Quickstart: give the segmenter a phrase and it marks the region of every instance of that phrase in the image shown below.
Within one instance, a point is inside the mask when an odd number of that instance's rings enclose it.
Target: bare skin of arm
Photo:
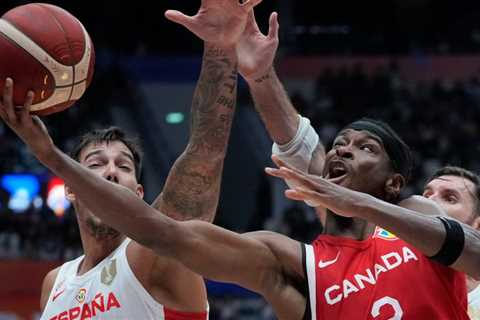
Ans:
[[[161,214],[143,201],[129,189],[100,177],[66,155],[52,145],[46,149],[44,145],[29,145],[42,162],[69,184],[75,194],[79,196],[90,210],[95,211],[104,222],[135,240],[142,245],[152,249],[156,254],[177,260],[196,273],[211,279],[235,283],[262,294],[274,307],[279,319],[301,319],[305,310],[306,302],[305,296],[298,288],[305,277],[303,273],[300,243],[279,235],[268,233],[255,233],[240,235],[202,221],[191,221],[179,222]],[[37,134],[47,135],[40,121],[36,118],[35,123],[27,124]],[[38,151],[44,148],[48,153]]]
[[[239,67],[239,71],[248,84],[254,101],[255,107],[262,119],[272,140],[279,145],[283,145],[292,141],[296,134],[299,127],[299,115],[287,94],[273,67],[274,58],[278,47],[279,39],[278,34],[279,26],[277,18],[277,13],[274,12],[270,15],[268,35],[264,35],[260,30],[255,19],[253,10],[248,18],[246,27],[236,47]],[[325,156],[325,150],[323,144],[319,143],[313,153],[309,168],[308,169],[310,173],[318,174],[322,173]]]
[[[189,17],[177,11],[170,10],[165,13],[167,18],[186,27],[205,41],[202,66],[192,103],[190,137],[187,147],[173,165],[162,192],[152,204],[155,209],[177,220],[199,219],[211,222],[215,215],[218,203],[224,160],[236,103],[237,83],[237,60],[234,45],[245,25],[248,11],[259,1],[241,4],[232,0],[204,0],[196,16]],[[157,256],[155,251],[133,242],[127,249],[128,259],[135,273],[144,286],[158,300],[172,308],[189,311],[204,311],[206,298],[203,279],[182,264],[175,260]]]
[[[286,144],[294,138],[298,127],[299,117],[275,71],[273,66],[273,62],[278,45],[278,32],[279,26],[276,13],[272,13],[270,17],[268,35],[263,35],[259,29],[252,10],[250,14],[245,30],[237,46],[237,50],[239,65],[239,71],[248,83],[256,108],[260,115],[272,139],[278,144]]]
[[[196,16],[188,17],[177,11],[166,11],[167,18],[183,25],[205,41],[205,51],[202,69],[192,105],[192,127],[191,137],[186,150],[175,164],[168,178],[164,191],[154,202],[155,207],[165,213],[180,220],[196,218],[209,221],[213,220],[218,200],[222,168],[235,105],[236,96],[237,64],[234,43],[244,28],[248,11],[261,1],[255,0],[242,3],[230,0],[215,1],[205,0]],[[157,257],[153,251],[133,241],[127,249],[127,256],[132,269],[143,286],[159,301],[178,310],[199,311],[205,310],[205,293],[203,279],[175,261]],[[30,103],[28,99],[23,112],[18,114],[12,109],[2,115],[12,126],[28,123],[33,127],[37,125],[46,132],[38,118],[30,119],[27,114]],[[37,145],[45,144],[41,148],[54,146],[47,133],[44,140],[36,141]],[[8,101],[14,86],[9,85],[4,101]],[[194,291],[194,298],[190,297]]]
[[[202,69],[192,103],[191,118],[191,130],[190,139],[186,149],[176,161],[169,173],[164,189],[151,206],[170,216],[180,220],[197,219],[212,221],[215,215],[218,202],[223,165],[232,121],[236,103],[237,71],[236,55],[233,48],[222,48],[214,45],[206,44],[205,46]]]
[[[49,272],[45,277],[43,281],[41,291],[40,305],[40,309],[42,312],[45,308],[46,304],[47,304],[50,293],[53,288],[55,281],[56,278],[59,271],[60,267],[59,267],[49,271]]]
[[[302,173],[283,166],[279,169],[267,169],[268,174],[285,179],[295,179],[300,186],[286,191],[286,196],[291,199],[303,201],[308,200],[326,208],[339,215],[349,217],[353,216],[367,220],[371,223],[382,227],[392,232],[421,251],[427,256],[433,256],[439,251],[445,241],[446,233],[443,224],[435,216],[444,215],[443,211],[435,212],[435,205],[431,205],[431,201],[427,199],[421,204],[412,202],[408,205],[411,209],[401,207],[378,199],[370,195],[351,190],[332,183],[325,179]],[[480,278],[480,233],[467,225],[462,224],[465,235],[465,246],[462,254],[452,267],[475,278]],[[419,208],[429,214],[417,211]]]
[[[16,109],[10,104],[0,106],[0,115],[5,121],[29,147],[38,159],[66,182],[87,208],[96,213],[105,223],[118,230],[159,255],[175,259],[198,274],[214,280],[233,282],[262,294],[274,307],[279,319],[301,319],[305,310],[306,300],[300,289],[300,283],[305,282],[305,276],[302,269],[301,248],[298,242],[279,235],[260,233],[241,235],[223,229],[206,222],[198,221],[179,222],[161,214],[142,200],[128,188],[108,181],[72,159],[55,147],[44,125],[38,117],[31,117],[27,111],[32,101],[32,95],[28,94],[26,105]]]

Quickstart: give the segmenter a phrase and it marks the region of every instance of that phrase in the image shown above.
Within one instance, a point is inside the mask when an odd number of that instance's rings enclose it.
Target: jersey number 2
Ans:
[[[375,302],[372,307],[371,314],[374,318],[378,317],[380,314],[380,309],[385,305],[390,305],[393,309],[395,313],[394,313],[393,317],[392,317],[387,320],[401,320],[403,315],[403,311],[398,300],[395,299],[387,296],[384,297],[376,301]]]

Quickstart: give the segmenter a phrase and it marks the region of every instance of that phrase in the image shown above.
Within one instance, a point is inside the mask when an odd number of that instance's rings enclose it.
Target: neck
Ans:
[[[96,236],[89,233],[85,224],[79,221],[79,226],[81,239],[85,257],[81,263],[78,269],[78,275],[82,275],[94,267],[114,251],[124,241],[126,237],[121,234],[114,236]]]
[[[326,220],[323,233],[328,235],[339,236],[349,238],[356,240],[364,240],[373,233],[375,226],[369,223],[365,220],[357,218],[347,218],[339,216],[327,210]]]

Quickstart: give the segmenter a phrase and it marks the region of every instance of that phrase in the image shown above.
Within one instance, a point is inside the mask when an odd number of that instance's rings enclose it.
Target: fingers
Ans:
[[[259,30],[255,17],[254,10],[250,10],[248,13],[246,27],[245,25],[245,30],[249,32],[259,32]]]
[[[288,199],[300,201],[305,201],[304,195],[300,193],[295,189],[289,189],[285,191],[285,195]]]
[[[282,178],[286,179],[285,173],[281,170],[280,169],[267,167],[266,169],[265,167],[265,172],[270,175],[275,177]]]
[[[278,166],[276,167],[285,167],[289,168],[291,167],[287,164],[276,155],[272,155],[271,158],[273,162]]]
[[[28,122],[26,121],[30,121],[31,116],[30,115],[30,106],[32,105],[34,97],[34,92],[30,91],[28,91],[26,99],[24,105],[21,107],[17,107],[16,109],[19,119],[22,124],[26,124]]]
[[[238,4],[245,9],[243,10],[247,10],[247,11],[252,9],[260,3],[263,1],[261,0],[247,0],[242,3]]]
[[[271,40],[278,40],[278,34],[279,26],[278,19],[278,15],[276,12],[272,12],[269,19],[269,28],[268,35],[267,37]]]
[[[285,191],[285,196],[290,199],[300,201],[308,201],[310,205],[312,205],[316,207],[320,206],[324,206],[324,203],[322,203],[323,197],[322,199],[321,194],[317,193],[317,192],[300,187],[296,187],[295,189],[289,189]]]
[[[298,174],[299,175],[303,176],[307,173],[305,173],[295,168],[279,158],[277,155],[272,155],[272,160],[279,168],[282,167],[286,168]]]
[[[3,107],[5,112],[7,116],[7,121],[14,121],[16,118],[13,101],[13,81],[11,78],[7,78],[5,82],[3,94]]]
[[[190,16],[188,16],[179,11],[175,10],[167,10],[165,13],[165,17],[171,21],[182,25],[188,29],[191,30],[191,29],[194,24],[194,18]]]

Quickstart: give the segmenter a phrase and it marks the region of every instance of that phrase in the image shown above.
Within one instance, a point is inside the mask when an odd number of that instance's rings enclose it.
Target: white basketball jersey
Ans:
[[[76,275],[83,256],[62,265],[58,273],[43,314],[40,320],[107,319],[154,319],[159,320],[182,319],[200,319],[204,320],[208,318],[207,312],[201,314],[176,312],[165,308],[150,295],[136,278],[128,263],[126,255],[126,248],[131,239],[126,239],[118,248],[96,266],[81,276]]]

